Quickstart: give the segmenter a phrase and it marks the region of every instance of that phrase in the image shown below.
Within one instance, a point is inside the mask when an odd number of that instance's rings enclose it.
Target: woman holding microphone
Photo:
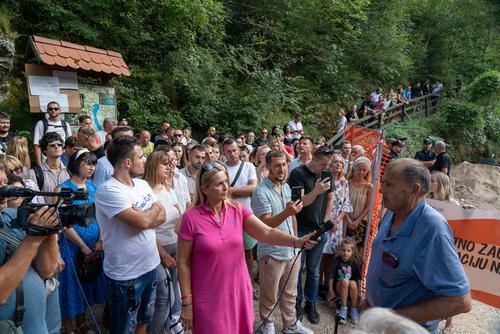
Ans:
[[[177,262],[181,292],[182,308],[181,319],[186,330],[193,328],[194,334],[207,333],[229,333],[252,334],[254,320],[252,287],[245,262],[242,233],[244,231],[254,238],[269,244],[299,248],[312,248],[317,242],[309,240],[312,233],[301,238],[281,232],[266,225],[247,208],[235,201],[228,198],[228,176],[225,168],[218,160],[203,164],[198,174],[196,181],[197,190],[194,207],[183,215],[178,235]]]

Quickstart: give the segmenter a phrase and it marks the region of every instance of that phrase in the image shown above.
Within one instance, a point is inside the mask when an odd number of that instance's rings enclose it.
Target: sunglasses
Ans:
[[[174,134],[174,137],[182,137],[182,134]]]
[[[388,265],[393,268],[397,268],[399,265],[399,260],[397,256],[391,252],[389,251],[385,251],[383,252],[382,261]]]
[[[62,147],[64,145],[61,143],[52,143],[48,145],[49,147],[54,148],[58,147]]]
[[[201,167],[204,172],[207,172],[215,168],[223,167],[221,166],[223,165],[219,162],[215,160],[214,161],[206,162]]]
[[[13,174],[11,173],[20,173],[24,170],[23,169],[22,167],[17,167],[13,169],[9,169],[9,171],[8,169],[9,173]]]
[[[57,111],[61,108],[48,108],[48,111]]]

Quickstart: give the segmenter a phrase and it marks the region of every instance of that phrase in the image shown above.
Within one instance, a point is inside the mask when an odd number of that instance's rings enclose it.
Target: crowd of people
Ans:
[[[314,333],[302,321],[305,315],[311,324],[319,323],[318,300],[323,299],[339,307],[339,321],[358,324],[362,307],[387,307],[416,322],[432,333],[439,333],[439,320],[450,318],[444,330],[451,330],[451,316],[470,310],[469,286],[454,246],[451,231],[444,218],[424,202],[427,197],[451,202],[449,176],[451,161],[444,142],[423,141],[423,148],[412,160],[398,157],[405,138],[395,139],[391,144],[391,161],[387,166],[381,191],[387,212],[380,221],[380,230],[374,242],[367,277],[366,299],[361,294],[361,271],[372,196],[372,161],[365,155],[363,147],[345,140],[337,149],[326,146],[325,139],[306,136],[300,112],[282,128],[260,129],[258,139],[252,131],[233,137],[219,133],[211,125],[202,141],[194,140],[189,126],[178,130],[165,121],[158,136],[145,129],[135,134],[127,120],[104,119],[102,131],[95,132],[90,116],[80,116],[80,126],[74,135],[60,116],[60,107],[55,101],[47,105],[48,118],[38,121],[33,134],[34,161],[29,160],[28,139],[12,134],[9,115],[0,112],[0,140],[4,145],[0,168],[0,184],[46,192],[84,189],[88,196],[73,203],[79,205],[95,203],[95,215],[91,223],[60,228],[54,206],[55,196],[36,196],[31,201],[40,205],[30,219],[30,225],[50,228],[58,233],[35,234],[17,229],[14,223],[17,210],[23,201],[20,195],[0,197],[2,231],[8,236],[0,239],[0,330],[9,320],[12,328],[21,327],[25,333],[75,333],[96,333],[86,316],[90,305],[104,304],[103,324],[113,333],[179,333],[192,329],[194,333],[252,333],[254,329],[253,298],[259,301],[260,333],[276,333],[276,327],[269,315],[275,303],[279,303],[284,333]],[[315,240],[310,238],[328,220],[335,226]],[[24,295],[24,315],[18,315],[19,295]],[[252,279],[259,283],[259,294],[253,293]],[[19,241],[15,247],[10,244],[13,238]]]

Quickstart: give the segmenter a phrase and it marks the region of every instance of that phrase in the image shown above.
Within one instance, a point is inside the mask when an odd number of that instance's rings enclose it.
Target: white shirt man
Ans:
[[[145,331],[153,313],[154,302],[156,295],[156,268],[160,263],[154,228],[162,224],[166,218],[165,210],[162,204],[158,202],[156,197],[146,181],[132,178],[144,173],[144,164],[142,160],[142,151],[138,140],[134,137],[122,136],[114,140],[107,149],[108,158],[114,169],[113,177],[98,188],[95,196],[96,210],[96,216],[99,223],[105,257],[103,266],[104,272],[108,279],[108,291],[111,297],[109,301],[111,313],[111,331],[117,333],[128,332],[130,324],[140,322],[136,327],[136,332]],[[123,295],[123,281],[127,281],[128,294]]]
[[[303,134],[303,126],[301,122],[301,117],[303,116],[299,113],[297,113],[294,118],[294,119],[289,121],[288,126],[289,124],[292,135],[292,139],[300,139]]]

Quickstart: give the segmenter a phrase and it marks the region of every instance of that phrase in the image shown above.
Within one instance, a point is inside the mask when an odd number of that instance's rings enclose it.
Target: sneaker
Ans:
[[[318,324],[320,320],[320,318],[319,314],[316,309],[316,305],[317,304],[306,301],[305,307],[305,311],[309,320],[311,324]]]
[[[302,305],[302,301],[298,300],[297,299],[295,307],[296,309],[296,316],[297,320],[302,321],[303,319]]]
[[[353,325],[357,325],[359,321],[359,312],[357,308],[353,307],[352,306],[350,314],[351,320],[353,324]]]
[[[266,322],[261,328],[259,332],[259,333],[264,334],[275,334],[275,326],[273,322]]]
[[[306,327],[298,320],[297,320],[294,325],[288,327],[283,329],[282,332],[285,334],[314,334],[314,332],[310,329]]]
[[[339,322],[340,324],[344,324],[346,321],[348,313],[348,310],[346,306],[342,306],[340,309],[338,316],[339,318]]]

